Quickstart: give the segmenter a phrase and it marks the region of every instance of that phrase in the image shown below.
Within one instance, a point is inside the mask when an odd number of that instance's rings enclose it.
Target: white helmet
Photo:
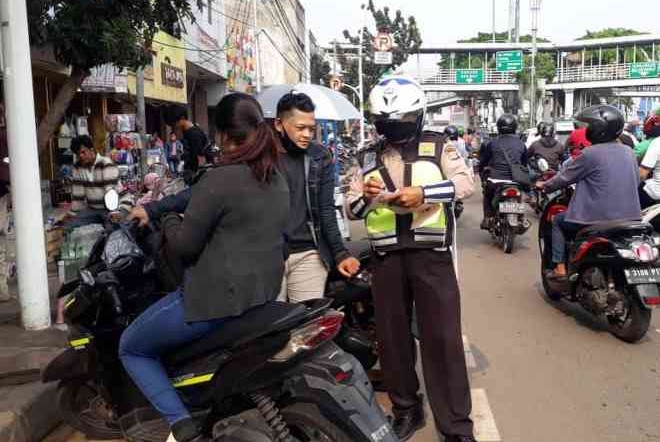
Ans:
[[[402,75],[390,75],[381,79],[371,92],[370,97],[370,111],[374,118],[375,125],[378,132],[390,141],[397,142],[408,140],[420,134],[423,127],[424,118],[426,107],[426,96],[420,85],[410,77]]]

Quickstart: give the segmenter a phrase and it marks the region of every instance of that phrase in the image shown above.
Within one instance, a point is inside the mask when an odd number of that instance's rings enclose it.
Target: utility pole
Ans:
[[[136,85],[137,107],[137,114],[138,130],[142,137],[146,132],[146,120],[145,99],[145,95],[144,89],[145,85],[144,68],[139,68],[136,73]]]
[[[496,0],[493,0],[492,3],[492,42],[495,43],[496,41]]]
[[[260,31],[258,25],[258,9],[257,4],[258,0],[253,0],[253,39],[255,47],[255,53],[256,87],[256,92],[259,93],[261,92],[261,67],[260,58],[259,41]]]
[[[536,80],[536,69],[537,39],[538,32],[539,14],[541,6],[541,0],[530,0],[531,4],[532,37],[531,71],[530,74],[531,85],[530,90],[531,95],[530,100],[530,127],[534,127],[536,118],[536,93],[537,89]]]
[[[26,1],[10,1],[2,0],[0,4],[0,20],[2,47],[2,60],[4,65],[0,66],[3,78],[10,163],[11,183],[11,190],[16,233],[18,286],[23,328],[30,330],[41,330],[51,326],[50,305],[44,236],[44,227],[39,170],[39,163],[36,132],[30,49],[26,5]]]
[[[515,0],[515,42],[518,43],[520,42],[520,0]]]
[[[512,31],[514,19],[514,4],[515,0],[509,0],[508,15],[508,42],[511,43],[512,41],[512,37],[513,33]]]
[[[362,12],[362,23],[359,36],[358,61],[358,65],[359,83],[358,87],[359,91],[360,115],[360,149],[364,148],[365,136],[364,106],[364,93],[363,70],[363,52],[364,30],[366,26],[366,7],[363,3],[361,6]]]

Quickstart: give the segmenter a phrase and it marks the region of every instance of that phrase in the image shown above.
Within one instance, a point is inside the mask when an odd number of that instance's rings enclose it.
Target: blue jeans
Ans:
[[[144,311],[122,334],[119,347],[119,356],[127,372],[145,396],[163,416],[170,426],[179,421],[190,416],[160,361],[159,356],[166,352],[203,336],[219,328],[225,320],[221,319],[198,322],[186,322],[184,317],[183,293],[180,289],[164,297]]]
[[[570,239],[574,238],[577,233],[588,225],[565,221],[566,212],[562,212],[554,217],[552,227],[552,260],[554,264],[566,263],[566,245],[567,237]]]

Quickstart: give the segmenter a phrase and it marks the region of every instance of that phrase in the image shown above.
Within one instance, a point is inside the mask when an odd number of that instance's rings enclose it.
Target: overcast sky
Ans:
[[[584,34],[586,30],[596,30],[608,27],[624,27],[660,34],[660,0],[542,0],[539,35],[558,43],[569,41]],[[462,38],[473,36],[479,31],[490,31],[492,27],[492,0],[375,0],[376,7],[389,6],[392,10],[401,9],[405,16],[414,15],[418,22],[425,46],[442,43],[450,43]],[[325,45],[334,38],[341,38],[343,29],[357,30],[361,24],[360,0],[301,0],[306,10],[309,26],[321,44]],[[507,28],[508,0],[496,0],[497,30],[502,32]],[[521,26],[523,35],[530,30],[529,12],[530,0],[521,0]]]

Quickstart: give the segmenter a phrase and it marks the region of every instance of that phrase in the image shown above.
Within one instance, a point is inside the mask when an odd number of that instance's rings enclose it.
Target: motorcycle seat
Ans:
[[[292,327],[307,317],[309,313],[305,304],[296,304],[274,301],[250,310],[238,317],[230,319],[216,330],[192,342],[188,343],[163,357],[165,365],[175,365],[217,349],[230,349],[235,348],[260,338],[271,333],[278,332]]]
[[[618,236],[625,234],[641,234],[645,233],[650,234],[654,231],[651,225],[647,223],[637,221],[629,222],[618,222],[597,224],[584,228],[578,232],[576,238],[578,241],[586,239],[590,237],[599,236],[609,237]]]

